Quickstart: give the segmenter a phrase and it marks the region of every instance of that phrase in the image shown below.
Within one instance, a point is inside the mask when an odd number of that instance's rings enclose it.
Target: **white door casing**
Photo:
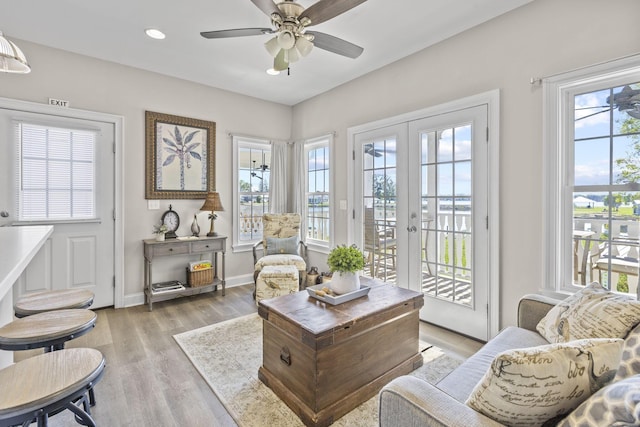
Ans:
[[[14,299],[26,292],[48,289],[81,288],[93,290],[95,297],[93,308],[113,305],[121,308],[124,304],[123,272],[122,191],[122,160],[121,156],[123,121],[122,117],[99,113],[70,109],[0,98],[0,134],[5,141],[5,149],[14,154],[4,157],[3,178],[5,185],[0,186],[0,211],[8,211],[9,217],[0,219],[0,226],[21,226],[30,224],[18,222],[16,216],[16,164],[18,160],[13,133],[13,124],[17,120],[61,127],[97,130],[96,153],[96,220],[77,222],[52,222],[55,231],[17,283],[14,293]]]
[[[385,220],[384,224],[393,224],[397,246],[397,274],[387,280],[399,286],[421,291],[427,275],[439,276],[440,281],[454,274],[453,270],[445,272],[445,264],[458,265],[456,278],[467,275],[462,279],[472,283],[473,288],[466,301],[457,302],[425,290],[425,306],[421,312],[421,319],[485,340],[498,333],[499,284],[498,259],[499,230],[498,211],[498,127],[499,91],[494,91],[350,129],[348,139],[354,151],[354,161],[349,172],[352,182],[349,186],[349,200],[353,201],[354,216],[349,229],[352,243],[363,244],[364,205],[371,204],[363,194],[363,166],[368,160],[364,145],[378,143],[377,159],[387,155],[381,147],[397,145],[396,158],[391,161],[391,176],[397,171],[396,183],[397,189],[394,221],[388,221],[387,202],[378,202],[377,217]],[[431,147],[439,131],[452,131],[461,129],[474,131],[473,157],[465,161],[435,163],[430,166],[420,163],[427,155],[421,152],[421,140],[427,147],[427,136],[431,131]],[[437,197],[434,171],[444,168],[456,169],[457,174],[473,170],[472,188],[459,204],[472,204],[473,224],[467,213],[461,213],[455,221],[458,206],[446,214],[435,208],[437,201],[439,209],[447,197]],[[449,239],[449,259],[443,262],[444,236]],[[467,246],[464,263],[460,258],[462,235]],[[386,174],[388,169],[375,169],[375,174]],[[423,171],[430,170],[431,176],[423,176]],[[427,246],[432,252],[426,260]],[[453,249],[454,244],[458,246],[456,256]],[[431,151],[431,159],[435,158],[435,151]],[[425,245],[425,237],[432,243]],[[452,233],[445,233],[449,226]],[[439,246],[439,253],[432,251]],[[394,141],[386,145],[382,141]],[[383,214],[380,204],[385,206]]]

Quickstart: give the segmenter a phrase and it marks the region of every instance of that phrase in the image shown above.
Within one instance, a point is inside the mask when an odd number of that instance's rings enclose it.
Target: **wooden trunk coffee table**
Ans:
[[[372,287],[368,295],[334,306],[311,298],[306,291],[260,301],[259,313],[263,320],[263,363],[258,372],[260,380],[274,391],[300,418],[308,426],[327,426],[373,396],[387,383],[394,378],[408,373],[422,365],[423,360],[419,350],[419,310],[423,305],[423,294],[361,277],[361,284]]]

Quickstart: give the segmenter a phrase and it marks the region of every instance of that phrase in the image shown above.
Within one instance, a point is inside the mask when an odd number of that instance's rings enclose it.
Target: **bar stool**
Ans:
[[[0,386],[4,391],[0,396],[0,427],[5,427],[18,425],[27,426],[36,420],[38,427],[47,426],[49,417],[67,409],[74,413],[76,421],[84,425],[96,427],[96,425],[90,414],[90,408],[87,402],[86,394],[101,379],[105,366],[104,356],[97,350],[86,348],[75,348],[46,353],[32,357],[0,370]]]
[[[0,328],[0,350],[15,351],[28,350],[38,348],[44,348],[45,353],[63,349],[66,342],[85,334],[95,327],[97,316],[93,311],[86,309],[65,309],[35,314],[24,318],[19,318]],[[95,406],[95,396],[94,389],[89,389],[89,401],[91,406]]]
[[[67,309],[35,314],[31,316],[16,319],[0,328],[0,350],[15,351],[43,348],[45,352],[63,349],[66,341],[72,340],[89,332],[95,325],[97,316],[93,311],[86,309]]]
[[[67,309],[88,308],[93,302],[94,296],[94,292],[84,289],[66,289],[62,290],[51,290],[35,292],[27,294],[19,298],[14,305],[15,316],[19,318],[25,317],[43,312]]]

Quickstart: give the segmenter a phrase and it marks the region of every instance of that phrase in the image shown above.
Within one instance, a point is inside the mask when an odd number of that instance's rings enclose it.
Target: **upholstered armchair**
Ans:
[[[263,240],[256,243],[253,247],[254,271],[254,284],[259,274],[263,267],[270,265],[295,265],[299,273],[299,282],[301,290],[305,288],[306,282],[307,246],[300,239],[300,226],[301,218],[299,214],[289,213],[282,214],[263,214]]]

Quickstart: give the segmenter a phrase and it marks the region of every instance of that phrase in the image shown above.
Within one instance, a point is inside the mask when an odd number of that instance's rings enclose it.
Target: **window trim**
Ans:
[[[568,160],[573,158],[573,125],[567,126],[569,116],[573,124],[573,95],[607,87],[616,86],[632,80],[640,81],[640,55],[634,55],[626,58],[611,61],[552,76],[542,80],[543,90],[543,226],[544,233],[543,278],[542,292],[563,297],[582,288],[571,283],[565,283],[566,277],[570,277],[572,262],[572,251],[562,249],[571,247],[570,233],[565,232],[567,228],[572,227],[572,198],[566,197],[573,188],[568,186],[573,169]]]
[[[305,212],[304,217],[305,221],[308,221],[308,186],[309,182],[308,157],[309,151],[325,145],[329,148],[329,187],[328,191],[329,203],[329,222],[331,231],[328,242],[320,240],[308,238],[306,228],[304,234],[305,242],[310,250],[322,253],[328,254],[334,243],[334,234],[335,202],[333,198],[334,178],[335,174],[330,171],[334,162],[334,134],[327,134],[322,136],[308,139],[304,141],[304,192],[305,196],[304,205]]]
[[[240,211],[239,182],[239,148],[254,148],[262,150],[267,149],[271,152],[271,145],[269,140],[255,137],[250,137],[239,135],[232,135],[233,155],[233,186],[232,197],[233,201],[232,218],[232,227],[233,233],[232,249],[233,253],[246,252],[251,251],[254,245],[262,239],[255,239],[249,242],[240,242],[238,226],[237,215]]]

